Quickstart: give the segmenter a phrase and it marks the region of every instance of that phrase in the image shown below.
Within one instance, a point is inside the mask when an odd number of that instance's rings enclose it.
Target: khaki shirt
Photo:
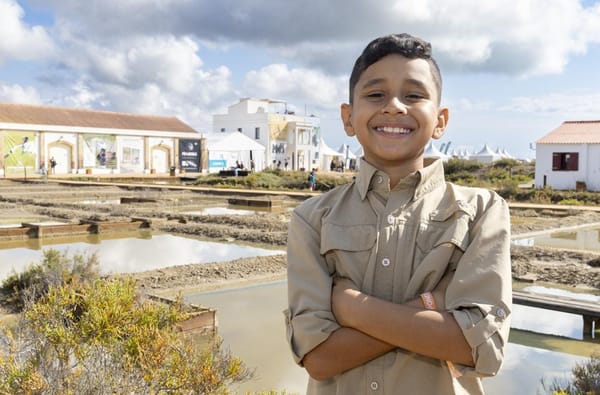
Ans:
[[[453,314],[472,350],[475,368],[454,364],[463,375],[453,379],[445,362],[397,349],[326,381],[309,380],[307,394],[483,394],[480,378],[495,375],[500,368],[509,334],[512,293],[511,282],[509,211],[506,202],[494,192],[478,188],[463,187],[445,182],[442,162],[438,160],[400,181],[394,189],[390,190],[388,176],[362,159],[359,174],[354,182],[304,202],[293,211],[288,237],[288,308],[286,312],[287,336],[296,362],[300,364],[304,356],[340,327],[331,311],[332,277],[336,275],[350,278],[364,293],[397,303],[407,302],[432,289],[447,271],[456,271],[446,291],[446,309]]]

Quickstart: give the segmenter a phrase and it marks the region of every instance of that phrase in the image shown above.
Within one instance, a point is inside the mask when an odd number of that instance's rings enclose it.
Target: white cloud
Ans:
[[[30,103],[31,104],[41,104],[42,100],[39,93],[35,88],[31,87],[23,87],[17,84],[4,84],[0,82],[0,102]]]
[[[30,60],[43,58],[50,55],[53,51],[54,47],[53,42],[44,28],[40,26],[29,27],[22,21],[24,14],[23,9],[13,0],[0,0],[0,38],[0,64],[8,60],[14,59],[21,60]]]
[[[338,106],[346,98],[346,78],[332,78],[318,71],[300,68],[290,69],[286,64],[271,64],[259,70],[247,73],[244,83],[244,92],[251,96],[274,98],[272,99],[288,98],[297,100],[296,104],[301,105],[303,101],[325,109],[331,109]]]
[[[600,94],[570,94],[559,93],[536,97],[517,97],[513,99],[509,105],[500,108],[501,111],[510,111],[534,115],[555,114],[559,114],[563,117],[575,119],[598,119],[600,116]]]

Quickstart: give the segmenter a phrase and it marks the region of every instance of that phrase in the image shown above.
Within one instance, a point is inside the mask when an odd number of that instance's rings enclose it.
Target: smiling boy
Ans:
[[[445,182],[441,160],[425,161],[422,153],[429,141],[443,136],[449,117],[448,109],[441,107],[441,77],[429,43],[406,34],[381,37],[372,41],[356,61],[350,79],[350,101],[341,106],[341,115],[346,133],[357,138],[364,150],[359,173],[354,182],[308,200],[293,211],[288,236],[288,309],[286,313],[288,336],[294,359],[310,373],[307,394],[483,394],[480,378],[496,375],[502,362],[510,325],[511,287],[509,214],[506,203],[496,193],[484,189],[463,187]]]

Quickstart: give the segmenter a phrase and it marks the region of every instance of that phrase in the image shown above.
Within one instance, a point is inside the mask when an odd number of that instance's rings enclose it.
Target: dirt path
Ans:
[[[0,183],[0,218],[6,220],[24,218],[76,221],[83,219],[104,220],[137,217],[151,218],[154,229],[174,233],[180,233],[204,239],[222,240],[285,248],[289,218],[289,210],[274,213],[263,212],[251,215],[199,215],[185,214],[186,208],[195,206],[199,197],[215,207],[228,205],[223,196],[201,195],[193,192],[171,191],[148,191],[114,187],[42,185],[13,183],[9,188]],[[163,295],[172,295],[178,292],[188,293],[211,288],[239,285],[243,283],[285,278],[285,255],[249,258],[223,263],[184,265],[134,274],[142,290]],[[511,250],[514,277],[568,285],[600,288],[600,260],[599,255],[565,251],[513,246]],[[531,210],[512,210],[511,215],[513,235],[550,229],[600,222],[600,213],[583,211],[545,210],[538,212]],[[109,201],[122,197],[141,197],[146,197],[146,202],[134,204],[83,204],[82,199],[93,199]],[[293,205],[298,202],[289,197],[284,204]]]

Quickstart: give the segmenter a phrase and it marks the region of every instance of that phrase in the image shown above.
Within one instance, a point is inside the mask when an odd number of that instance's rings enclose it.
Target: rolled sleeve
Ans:
[[[467,343],[471,346],[475,368],[460,367],[463,374],[485,377],[496,375],[502,365],[505,345],[508,341],[512,303],[511,267],[510,258],[510,227],[508,207],[502,199],[494,193],[489,203],[475,220],[471,229],[471,241],[458,263],[453,281],[448,287],[446,297],[446,307],[451,311],[462,330]]]
[[[331,299],[332,277],[324,257],[319,252],[320,235],[295,211],[291,219],[288,234],[287,261],[288,295],[288,309],[284,312],[287,326],[287,337],[296,363],[301,364],[305,355],[328,338],[332,333],[340,327],[331,311]]]

